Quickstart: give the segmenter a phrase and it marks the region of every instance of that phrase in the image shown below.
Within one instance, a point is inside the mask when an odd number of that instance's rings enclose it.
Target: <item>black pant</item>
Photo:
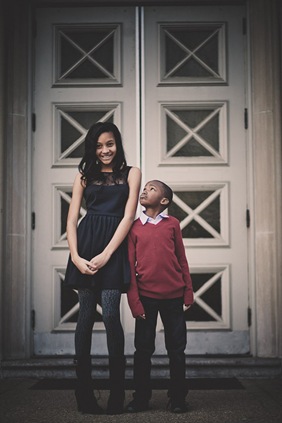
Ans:
[[[150,399],[152,393],[150,380],[151,362],[151,358],[155,350],[155,342],[157,318],[159,312],[164,326],[165,344],[168,353],[170,372],[170,382],[169,395],[171,398],[184,399],[187,393],[185,381],[185,351],[187,339],[185,318],[183,308],[183,298],[167,299],[161,300],[145,297],[140,297],[145,311],[146,319],[136,319],[135,330],[135,346],[136,350],[134,356],[134,374],[135,392],[134,397],[145,401]]]

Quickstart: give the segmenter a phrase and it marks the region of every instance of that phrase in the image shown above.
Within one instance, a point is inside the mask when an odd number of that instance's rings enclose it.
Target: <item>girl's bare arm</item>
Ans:
[[[92,275],[97,272],[97,270],[94,265],[90,262],[79,256],[77,248],[77,227],[80,209],[84,190],[85,187],[81,180],[81,175],[77,173],[73,186],[72,197],[69,209],[67,221],[67,238],[69,246],[72,261],[81,273],[85,274]]]

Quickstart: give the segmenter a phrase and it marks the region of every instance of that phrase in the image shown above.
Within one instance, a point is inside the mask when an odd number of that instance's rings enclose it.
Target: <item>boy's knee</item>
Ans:
[[[174,348],[175,347],[169,348],[167,350],[168,356],[171,358],[184,358],[185,356],[185,346],[181,346]]]

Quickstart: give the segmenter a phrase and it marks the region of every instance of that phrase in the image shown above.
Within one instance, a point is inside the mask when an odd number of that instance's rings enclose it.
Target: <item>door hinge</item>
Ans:
[[[244,110],[244,125],[245,129],[248,129],[248,110],[246,107]]]
[[[35,309],[31,310],[31,326],[32,330],[35,330],[35,310],[33,310]]]
[[[242,23],[242,29],[243,35],[246,35],[247,31],[247,22],[245,17],[244,16]]]
[[[32,122],[31,120],[32,131],[35,132],[36,130],[36,114],[34,113],[32,113]]]
[[[249,306],[248,308],[248,327],[250,327],[252,323],[252,310]]]
[[[250,228],[250,210],[248,209],[246,209],[246,227],[249,228]]]
[[[36,216],[35,212],[32,212],[31,215],[31,227],[33,231],[35,228],[36,220]]]

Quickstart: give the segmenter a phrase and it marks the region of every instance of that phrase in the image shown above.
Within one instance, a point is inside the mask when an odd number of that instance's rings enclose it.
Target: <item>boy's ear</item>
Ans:
[[[164,197],[163,199],[162,197],[162,201],[161,199],[160,204],[164,205],[168,205],[169,201],[168,199]]]

